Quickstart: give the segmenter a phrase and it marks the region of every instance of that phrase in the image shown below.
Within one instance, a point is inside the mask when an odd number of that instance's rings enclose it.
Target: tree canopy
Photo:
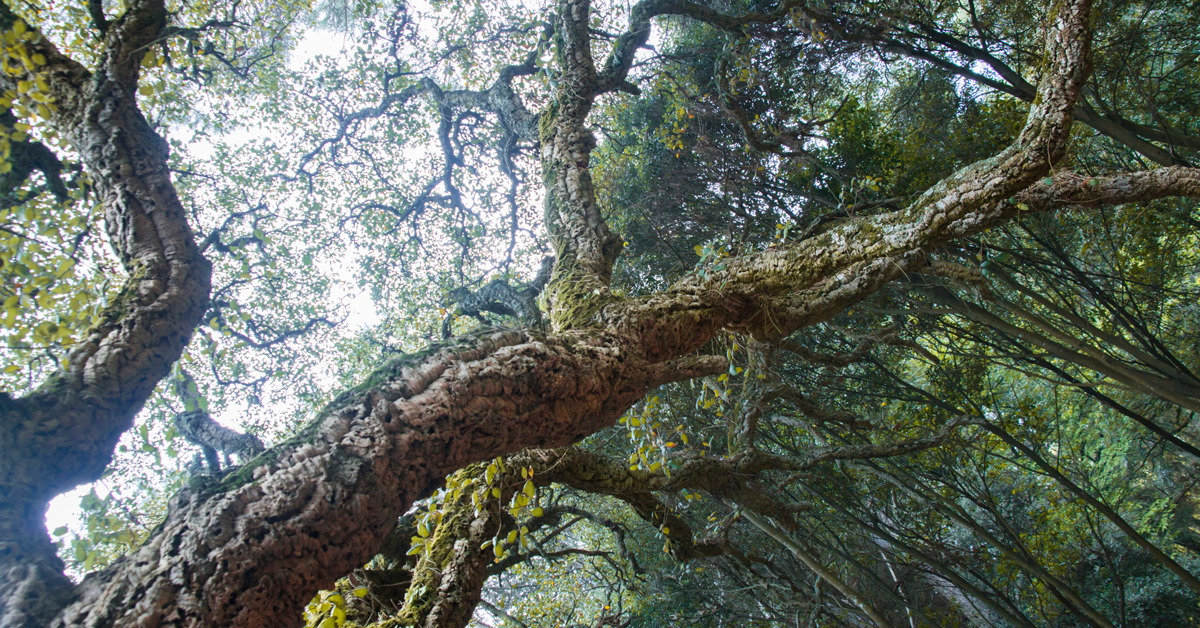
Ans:
[[[0,300],[0,495],[0,626],[664,626],[1196,626],[1200,591],[1200,424],[1200,168],[1199,4],[1066,0],[1051,2],[566,0],[537,5],[443,0],[427,5],[379,2],[90,0],[86,3],[0,3]],[[46,507],[55,496],[86,485],[77,524],[46,531]],[[341,41],[340,53],[313,54],[318,39]]]

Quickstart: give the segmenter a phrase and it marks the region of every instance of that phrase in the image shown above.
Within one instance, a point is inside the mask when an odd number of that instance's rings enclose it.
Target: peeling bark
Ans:
[[[539,337],[523,331],[486,331],[460,338],[420,354],[394,359],[361,388],[340,396],[297,440],[277,447],[218,481],[197,483],[174,498],[166,520],[152,540],[109,569],[88,577],[78,588],[79,600],[64,610],[55,625],[132,624],[151,616],[162,626],[205,624],[239,626],[277,625],[290,622],[316,590],[365,562],[393,528],[396,518],[416,499],[429,494],[447,474],[468,464],[527,446],[563,446],[611,423],[650,386],[707,371],[657,369],[620,338],[598,331],[576,332],[557,337]]]

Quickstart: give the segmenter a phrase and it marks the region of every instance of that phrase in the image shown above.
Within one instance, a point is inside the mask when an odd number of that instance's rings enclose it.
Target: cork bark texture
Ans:
[[[0,494],[0,627],[295,626],[307,600],[375,555],[403,512],[460,468],[529,448],[558,449],[609,426],[653,385],[725,371],[725,359],[691,355],[721,330],[737,330],[768,340],[829,318],[904,272],[923,269],[929,251],[954,238],[973,234],[1024,212],[1200,193],[1197,171],[1183,166],[1093,180],[1054,171],[1066,148],[1075,100],[1089,70],[1089,0],[1056,2],[1049,16],[1044,74],[1026,126],[1015,145],[944,180],[900,212],[844,220],[799,243],[729,260],[723,270],[685,277],[658,294],[634,299],[616,297],[607,288],[621,243],[602,218],[588,168],[595,140],[585,121],[597,95],[630,88],[624,78],[654,15],[679,14],[727,29],[780,18],[796,3],[782,5],[778,15],[723,16],[685,2],[643,1],[600,72],[590,48],[588,0],[561,0],[555,10],[562,79],[548,106],[537,117],[525,110],[507,83],[519,68],[485,92],[423,91],[445,107],[478,106],[506,119],[514,134],[539,142],[546,194],[545,221],[557,258],[547,290],[549,330],[486,329],[389,360],[362,384],[336,398],[303,432],[218,480],[197,483],[172,498],[167,518],[141,548],[75,586],[68,582],[41,523],[47,503],[55,494],[100,476],[119,437],[182,351],[207,305],[211,267],[199,253],[168,174],[165,143],[150,128],[136,105],[138,66],[145,45],[163,35],[168,16],[162,0],[135,0],[106,29],[105,53],[94,73],[71,61],[38,36],[22,43],[46,58],[45,68],[30,68],[52,84],[57,126],[81,154],[101,193],[110,239],[129,275],[120,297],[59,372],[26,398],[0,397]],[[413,618],[463,626],[479,596],[478,539],[501,521],[465,524],[443,559],[436,598]],[[561,481],[622,497],[656,524],[654,488],[666,480],[579,462],[575,476]],[[718,494],[747,487],[713,485],[710,477],[729,478],[729,464],[760,465],[761,455],[748,450],[719,469],[698,460],[669,481]],[[16,18],[0,4],[0,27],[11,29]],[[680,537],[680,552],[706,550]]]

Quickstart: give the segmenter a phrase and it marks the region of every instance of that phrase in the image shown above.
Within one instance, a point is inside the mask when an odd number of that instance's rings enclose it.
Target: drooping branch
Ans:
[[[668,530],[664,535],[667,539],[666,549],[677,561],[686,561],[721,553],[721,547],[706,541],[696,541],[690,525],[656,496],[651,485],[642,478],[631,474],[626,464],[599,454],[576,449],[568,449],[546,455],[548,463],[544,480],[556,482],[583,492],[612,496],[628,504],[638,516],[660,530]]]
[[[953,63],[929,50],[898,39],[879,35],[882,49],[928,62],[938,67],[1031,103],[1037,96],[1036,88],[1025,80],[1020,74],[988,52],[940,32],[925,24],[918,27],[924,36],[964,56],[985,63],[1004,80],[995,80],[973,71],[965,66]],[[1153,141],[1195,149],[1200,146],[1200,139],[1181,133],[1171,133],[1136,123],[1110,112],[1100,113],[1084,98],[1077,103],[1073,114],[1076,119],[1106,136],[1136,151],[1157,164],[1164,166],[1191,166],[1172,151],[1153,145]],[[1089,89],[1089,96],[1095,97],[1094,91]]]
[[[526,523],[511,517],[506,505],[523,489],[526,481],[541,489],[556,483],[589,493],[610,495],[625,502],[643,519],[664,533],[668,540],[665,548],[680,562],[721,553],[721,548],[711,543],[696,543],[690,526],[655,496],[646,485],[630,485],[623,463],[570,447],[553,450],[529,450],[506,458],[501,466],[491,466],[495,473],[475,464],[457,472],[448,482],[450,496],[440,508],[439,522],[425,541],[410,585],[414,590],[396,616],[402,623],[427,628],[463,628],[481,599],[480,591],[486,579],[536,555],[550,558],[588,551],[567,549],[549,556],[539,544],[562,531],[557,529],[525,550],[503,540],[510,532],[523,527],[522,536],[531,536],[558,515],[573,514],[612,530],[622,553],[637,569],[637,562],[624,546],[624,532],[614,523],[568,506],[548,506],[542,515]]]
[[[805,17],[799,31],[811,36],[814,31],[820,32],[822,40],[830,36],[848,46],[870,47],[882,53],[897,54],[924,62],[987,87],[1031,103],[1038,98],[1037,87],[1031,84],[1016,70],[985,48],[971,44],[916,17],[908,24],[879,20],[875,14],[813,5],[801,1],[782,4]],[[1175,146],[1193,149],[1200,147],[1200,138],[1168,126],[1155,127],[1136,123],[1109,109],[1092,88],[1087,88],[1085,96],[1075,103],[1074,118],[1162,166],[1191,165],[1173,150]],[[980,64],[986,65],[999,79],[977,71]],[[729,30],[744,28],[744,24],[731,23]],[[777,10],[764,17],[774,16],[775,21],[782,17]],[[955,61],[947,52],[957,54],[963,61]],[[721,29],[722,20],[708,22]],[[1168,148],[1157,147],[1153,142],[1166,144]]]
[[[1132,367],[1104,353],[1066,332],[1061,331],[1030,314],[1027,318],[1033,318],[1035,331],[1021,328],[980,306],[966,301],[943,288],[930,286],[918,288],[920,293],[938,303],[946,306],[965,317],[990,326],[1012,337],[1018,337],[1044,351],[1049,355],[1100,373],[1125,386],[1142,391],[1193,411],[1200,411],[1200,388],[1195,383],[1168,377],[1164,377]],[[1014,304],[1008,304],[1008,310],[1020,310]]]
[[[861,337],[855,347],[849,353],[835,354],[823,353],[809,349],[798,343],[784,339],[775,342],[775,346],[795,355],[806,362],[840,368],[869,359],[870,351],[879,344],[907,347],[922,353],[926,357],[930,357],[926,351],[917,344],[899,337],[897,333],[899,325],[892,325]]]
[[[823,580],[828,582],[849,599],[853,601],[879,628],[891,628],[892,624],[864,597],[821,563],[812,553],[791,539],[785,532],[754,512],[748,512],[744,515],[753,524],[783,545]]]
[[[1019,451],[1035,463],[1045,473],[1073,494],[1099,512],[1139,546],[1167,568],[1196,593],[1200,595],[1200,580],[1146,538],[1120,516],[1116,510],[1097,499],[1077,485],[1023,442],[1013,436],[1001,426],[993,423],[986,423],[983,428],[1002,439],[1008,445]]]

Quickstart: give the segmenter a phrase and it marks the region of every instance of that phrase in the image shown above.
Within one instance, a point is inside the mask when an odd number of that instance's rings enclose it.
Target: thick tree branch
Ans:
[[[129,277],[114,302],[68,355],[65,367],[28,395],[15,401],[0,392],[0,447],[8,453],[0,460],[0,492],[6,496],[6,507],[0,511],[0,624],[46,626],[51,612],[72,594],[42,525],[46,504],[53,496],[76,485],[99,477],[110,459],[117,440],[182,351],[206,306],[211,267],[200,255],[169,177],[166,144],[149,126],[135,103],[139,66],[147,47],[165,28],[166,9],[160,0],[139,0],[109,25],[95,75],[61,54],[37,32],[28,28],[4,5],[0,5],[0,29],[16,34],[13,44],[3,46],[4,86],[15,91],[19,80],[48,86],[46,112],[59,133],[70,141],[94,177],[103,203],[110,240]]]
[[[627,305],[608,305],[596,314],[599,320],[638,336],[654,334],[674,351],[687,352],[721,326],[741,330],[766,338],[784,337],[798,327],[826,320],[903,273],[922,267],[927,252],[951,239],[978,232],[1016,214],[1018,205],[1008,199],[1044,176],[1065,151],[1074,103],[1090,68],[1088,6],[1076,4],[1059,11],[1047,37],[1048,70],[1039,87],[1039,103],[1031,108],[1025,128],[1015,143],[996,156],[968,166],[934,186],[903,211],[849,219],[816,236],[793,245],[723,262],[725,269],[687,276],[667,291]]]
[[[558,258],[549,287],[552,332],[482,330],[413,355],[394,357],[359,387],[339,396],[300,434],[218,481],[194,485],[173,498],[166,520],[140,549],[78,585],[75,601],[43,625],[127,626],[150,620],[163,625],[275,626],[291,624],[314,592],[366,562],[414,500],[431,493],[444,476],[464,466],[530,447],[560,447],[610,425],[654,384],[714,369],[718,361],[688,357],[722,329],[746,330],[765,337],[783,337],[799,326],[826,319],[904,271],[922,268],[928,252],[953,238],[976,233],[1021,211],[1010,199],[1050,172],[1064,154],[1075,102],[1089,68],[1088,0],[1057,4],[1047,39],[1046,71],[1024,130],[1013,147],[955,173],[902,211],[846,220],[801,243],[727,261],[725,268],[686,277],[661,294],[625,300],[606,291],[620,242],[601,217],[587,165],[595,140],[584,124],[600,84],[591,58],[587,0],[564,0],[560,5],[564,79],[537,127],[547,194],[546,221]],[[66,68],[53,78],[73,139],[99,177],[112,217],[110,233],[134,276],[119,314],[102,325],[40,404],[3,399],[5,451],[32,451],[60,463],[48,443],[60,443],[89,462],[66,474],[33,460],[28,468],[54,477],[14,476],[26,466],[4,466],[4,489],[22,490],[29,508],[21,521],[31,535],[49,492],[99,472],[120,432],[182,348],[206,304],[208,267],[200,260],[166,175],[164,146],[151,135],[134,104],[138,44],[152,41],[162,29],[162,4],[138,4],[109,28],[105,74],[91,83],[78,67]],[[778,506],[771,496],[745,489],[754,467],[796,471],[830,460],[892,455],[937,443],[926,438],[906,444],[813,452],[805,458],[770,457],[752,453],[725,461],[690,459],[669,478],[626,472],[653,490],[690,486],[761,497],[765,514]],[[3,559],[10,575],[33,564],[25,547],[9,543]],[[4,604],[17,609],[36,590],[6,584]],[[449,605],[458,617],[469,599]]]

